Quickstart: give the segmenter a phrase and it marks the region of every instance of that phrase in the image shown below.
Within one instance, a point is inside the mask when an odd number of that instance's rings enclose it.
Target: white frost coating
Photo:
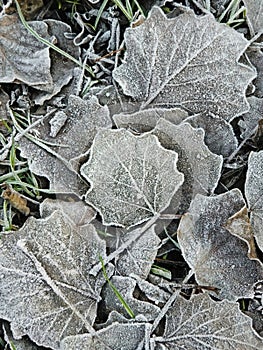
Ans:
[[[123,129],[117,130],[102,130],[98,132],[91,148],[90,160],[81,167],[81,174],[91,183],[91,187],[86,196],[86,201],[96,208],[102,216],[104,225],[119,225],[125,227],[136,225],[145,221],[161,212],[168,206],[171,199],[183,182],[184,176],[176,169],[177,153],[172,151],[167,150],[162,147],[156,136],[147,134],[140,136],[135,136],[129,132]]]
[[[124,63],[114,70],[113,77],[121,86],[125,94],[131,96],[142,103],[142,109],[148,106],[155,107],[182,107],[193,113],[206,112],[211,112],[229,121],[248,110],[245,94],[248,85],[256,76],[256,72],[250,68],[237,62],[250,43],[239,33],[226,25],[220,24],[211,15],[197,16],[189,9],[175,18],[167,19],[160,8],[154,7],[151,12],[148,19],[141,25],[132,29],[127,29],[125,33],[126,50]]]
[[[249,208],[250,214],[251,223],[258,246],[263,252],[263,229],[262,231],[263,223],[263,151],[257,152],[251,152],[248,161],[248,169],[246,178],[245,189],[245,193]]]

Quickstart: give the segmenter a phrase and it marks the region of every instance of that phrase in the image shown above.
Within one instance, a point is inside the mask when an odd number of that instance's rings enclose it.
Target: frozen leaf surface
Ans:
[[[135,136],[123,129],[117,130],[103,130],[98,132],[91,149],[91,153],[89,161],[82,166],[81,171],[82,175],[91,183],[91,187],[86,196],[86,201],[96,208],[101,213],[104,224],[110,225],[114,224],[126,227],[138,224],[161,212],[168,206],[171,199],[183,182],[183,175],[176,169],[177,155],[175,152],[163,149],[155,135],[151,135]]]
[[[145,337],[147,329],[149,329],[149,325],[144,323],[119,323],[115,322],[107,328],[97,331],[95,336],[91,338],[90,334],[85,334],[73,336],[70,336],[64,339],[61,344],[61,350],[70,350],[74,349],[89,350],[107,350],[111,349],[118,350],[141,350],[145,349]]]
[[[141,235],[139,239],[138,239],[127,248],[124,252],[120,254],[116,266],[118,273],[123,276],[130,276],[131,272],[136,275],[142,278],[146,279],[150,271],[152,265],[157,254],[160,242],[161,242],[155,232],[155,227],[153,226]],[[134,230],[125,235],[124,240],[121,240],[121,244],[127,240],[134,235]]]
[[[59,211],[55,211],[52,215],[44,219],[29,218],[20,230],[3,236],[1,241],[0,264],[0,291],[1,295],[0,304],[0,317],[11,322],[11,327],[14,337],[19,338],[27,334],[36,344],[55,349],[59,349],[59,341],[67,335],[74,335],[84,330],[93,332],[92,325],[96,317],[97,305],[100,299],[100,292],[105,280],[101,274],[96,279],[89,275],[89,271],[92,265],[97,263],[99,254],[105,257],[105,242],[98,237],[95,229],[91,224],[79,228],[75,226]]]
[[[154,109],[148,108],[150,109],[135,112],[130,114],[121,113],[113,116],[113,119],[116,124],[118,128],[129,128],[135,131],[140,132],[144,132],[152,130],[156,125],[159,119],[163,118],[175,124],[179,124],[188,117],[188,113],[182,109],[176,108],[171,109],[161,108],[152,108]]]
[[[184,122],[190,123],[193,127],[198,128],[202,128],[205,132],[204,140],[210,151],[218,155],[222,155],[223,157],[227,157],[231,155],[236,149],[238,145],[238,142],[232,127],[230,123],[219,117],[212,115],[213,114],[207,115],[202,113],[197,115],[186,118]]]
[[[49,91],[52,86],[52,78],[50,72],[50,65],[49,48],[32,36],[22,24],[16,15],[2,15],[0,18],[0,46],[1,50],[0,57],[0,83],[8,83],[17,82],[24,83],[42,90]],[[39,35],[47,40],[50,40],[50,36],[48,33],[48,26],[43,22],[39,21],[29,22],[30,25]]]
[[[70,220],[77,226],[82,226],[90,223],[94,219],[96,215],[96,211],[82,201],[66,201],[58,199],[53,200],[48,198],[40,204],[40,214],[43,219],[51,215],[55,210],[59,210],[63,212],[67,217]]]
[[[218,182],[220,176],[222,164],[222,157],[212,153],[204,143],[204,131],[201,129],[196,129],[186,122],[179,125],[175,125],[163,119],[160,119],[152,133],[157,136],[163,147],[170,149],[178,153],[178,168],[184,175],[185,180],[182,186],[176,195],[176,199],[175,202],[180,203],[180,207],[183,212],[189,207],[192,198],[198,193],[204,194],[208,195],[213,192]]]
[[[244,3],[247,9],[247,18],[252,34],[263,31],[263,4],[261,0],[243,0]]]
[[[262,229],[263,225],[263,151],[259,152],[251,152],[248,161],[248,168],[245,187],[245,193],[248,204],[251,214],[251,222],[255,237],[259,247],[263,252],[263,233]]]
[[[44,124],[35,128],[39,131],[38,142],[42,140],[49,143],[47,147],[25,137],[20,140],[19,147],[21,150],[22,156],[30,160],[30,167],[33,172],[38,175],[47,177],[50,182],[50,188],[55,191],[60,192],[70,192],[78,194],[81,193],[81,189],[85,190],[85,186],[83,182],[77,174],[78,166],[78,160],[73,160],[88,151],[97,132],[100,128],[111,127],[111,122],[107,106],[101,106],[98,102],[96,96],[86,101],[72,94],[69,98],[67,107],[64,111],[60,111],[54,115],[44,119]]]
[[[228,301],[216,302],[212,300],[207,294],[200,294],[193,297],[188,301],[179,296],[171,307],[166,315],[166,324],[163,337],[152,338],[152,340],[159,345],[165,345],[165,349],[172,350],[178,349],[197,350],[207,350],[214,349],[227,350],[231,349],[240,350],[254,350],[263,348],[263,342],[262,338],[258,337],[252,329],[251,319],[240,311],[237,303]],[[157,346],[156,349],[160,350],[163,347]]]
[[[194,113],[203,112],[211,112],[220,116],[228,121],[248,110],[248,106],[245,97],[245,92],[249,82],[255,78],[255,72],[250,68],[237,62],[249,43],[243,36],[231,28],[216,22],[213,16],[209,15],[198,17],[191,11],[187,10],[177,17],[168,20],[159,8],[154,7],[148,19],[141,26],[131,29],[127,29],[125,33],[125,40],[127,48],[124,63],[113,71],[113,77],[121,86],[125,94],[131,96],[142,103],[142,109],[148,106],[155,107],[182,107]]]
[[[245,206],[245,202],[240,191],[237,188],[224,194],[213,197],[205,197],[202,195],[197,195],[190,205],[189,212],[182,217],[178,230],[178,240],[182,250],[183,256],[195,273],[197,282],[201,285],[206,285],[215,287],[220,289],[218,297],[232,300],[243,297],[251,297],[253,294],[253,284],[263,278],[263,272],[261,264],[257,261],[248,259],[248,249],[247,245],[244,241],[233,235],[227,229],[227,225],[228,219],[238,212]]]
[[[259,97],[263,97],[263,53],[260,49],[257,49],[253,50],[248,50],[247,54],[251,62],[255,67],[257,71],[257,76],[253,83],[256,87],[255,96]]]
[[[241,137],[244,139],[249,138],[251,138],[256,133],[259,123],[263,118],[263,98],[258,98],[254,96],[248,97],[248,101],[251,107],[249,112],[244,114],[243,116],[243,120],[241,119],[238,123],[242,131]]]

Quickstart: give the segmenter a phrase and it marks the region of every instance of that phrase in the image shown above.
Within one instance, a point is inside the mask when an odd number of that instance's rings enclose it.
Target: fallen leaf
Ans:
[[[253,83],[255,85],[256,89],[254,95],[261,98],[263,97],[263,52],[258,48],[259,49],[247,50],[247,54],[249,58],[250,61],[256,69],[257,71],[257,76]]]
[[[161,241],[158,237],[155,232],[155,226],[153,226],[148,230],[147,230],[133,243],[122,253],[119,256],[115,264],[117,272],[122,276],[130,276],[131,272],[136,275],[143,279],[146,279],[149,273],[155,258]],[[135,234],[134,230],[120,237],[120,244],[123,243]],[[136,230],[141,230],[140,228]]]
[[[133,130],[141,133],[152,130],[156,125],[159,119],[163,118],[169,121],[174,124],[179,124],[183,121],[188,117],[188,113],[185,111],[179,108],[168,109],[164,108],[152,108],[136,112],[128,114],[126,113],[114,114],[113,119],[118,128],[124,128]]]
[[[263,98],[258,98],[254,96],[248,97],[248,101],[250,105],[250,111],[244,114],[238,124],[240,127],[242,132],[240,137],[244,139],[248,138],[252,138],[255,134],[256,133],[259,121],[263,119]]]
[[[49,48],[34,37],[32,35],[21,23],[17,15],[0,15],[0,45],[1,49],[0,60],[0,82],[5,83],[20,82],[44,91],[50,91],[52,88],[52,78],[50,72],[50,63]],[[28,22],[29,24],[40,36],[49,41],[52,39],[48,33],[48,27],[43,21]]]
[[[30,170],[37,175],[47,177],[50,182],[50,189],[57,192],[76,193],[74,194],[79,195],[86,190],[85,184],[78,174],[79,160],[74,158],[80,157],[84,153],[88,151],[97,132],[101,128],[111,127],[111,122],[107,106],[101,106],[98,102],[96,96],[88,100],[84,100],[74,95],[70,95],[68,101],[68,107],[63,111],[57,113],[64,113],[65,117],[64,121],[64,125],[59,124],[59,127],[54,132],[54,118],[57,118],[57,114],[44,119],[43,124],[36,127],[35,130],[39,132],[38,140],[32,138],[28,139],[27,133],[19,142],[19,147],[23,157],[29,160],[30,166]]]
[[[136,225],[163,211],[168,206],[171,199],[183,182],[183,175],[176,170],[177,155],[175,152],[166,150],[161,146],[156,136],[147,134],[140,136],[135,136],[123,129],[116,130],[103,130],[98,132],[94,140],[92,147],[89,161],[81,167],[81,174],[91,183],[91,187],[86,196],[86,201],[98,210],[102,217],[104,225],[117,225],[125,227]]]
[[[11,329],[16,340],[27,334],[37,345],[59,349],[59,341],[67,335],[74,335],[84,330],[93,332],[92,325],[96,319],[97,305],[100,300],[100,291],[106,279],[101,275],[94,278],[88,274],[91,266],[97,262],[100,254],[104,259],[106,247],[105,242],[98,237],[95,228],[91,225],[76,227],[59,211],[55,211],[52,215],[44,219],[37,219],[30,217],[19,231],[13,232],[2,236],[0,252],[0,291],[1,295],[0,304],[0,317],[11,322]]]
[[[170,149],[178,153],[178,170],[184,174],[184,183],[176,194],[173,202],[180,206],[180,212],[184,213],[188,208],[192,199],[198,193],[209,195],[213,192],[217,185],[221,173],[222,161],[222,157],[211,153],[210,151],[204,142],[204,131],[201,129],[196,129],[186,122],[179,125],[175,125],[163,119],[160,119],[152,133],[157,136],[163,147]],[[175,207],[172,212],[176,211]]]
[[[257,256],[255,243],[253,231],[251,226],[249,217],[248,216],[248,211],[247,207],[243,207],[240,211],[236,213],[231,217],[227,220],[226,228],[228,229],[231,234],[233,234],[247,242],[249,250],[248,251],[248,256],[251,258],[255,258],[255,259],[259,258]]]
[[[250,215],[251,223],[258,246],[263,252],[263,233],[262,229],[263,225],[263,151],[257,152],[251,152],[248,159],[248,169],[246,178],[245,189],[245,193],[248,204]]]
[[[255,78],[256,74],[251,68],[237,62],[250,43],[239,33],[233,29],[217,22],[212,15],[197,16],[188,8],[175,18],[167,19],[159,7],[154,7],[146,21],[138,27],[131,29],[126,29],[125,34],[126,51],[123,64],[116,68],[113,72],[113,77],[121,86],[125,94],[133,97],[136,101],[141,102],[141,109],[148,107],[182,107],[193,113],[206,112],[211,112],[229,121],[248,110],[248,105],[245,98],[245,92],[249,83]]]
[[[164,333],[162,337],[155,337],[151,339],[153,344],[158,344],[154,349],[158,350],[165,349],[160,345],[164,345],[167,350],[183,349],[192,350],[203,350],[214,349],[227,350],[231,349],[240,350],[257,350],[263,348],[263,339],[256,335],[252,328],[252,322],[250,318],[242,313],[239,309],[238,303],[226,301],[216,302],[211,299],[206,293],[193,296],[190,300],[186,300],[179,295],[176,300],[167,313]]]
[[[143,323],[120,323],[116,322],[106,328],[98,331],[93,337],[88,334],[81,334],[79,335],[66,337],[61,344],[61,350],[70,350],[74,349],[89,350],[107,350],[111,349],[118,350],[144,350],[146,332],[150,325]]]
[[[251,34],[251,36],[254,36],[256,32],[257,33],[262,31],[263,29],[263,4],[261,0],[243,0],[244,3],[246,7],[246,16],[248,24],[250,28]]]
[[[229,156],[237,149],[238,143],[237,139],[234,132],[232,125],[228,122],[221,118],[212,114],[207,115],[205,114],[199,114],[197,115],[191,116],[185,119],[185,121],[195,128],[201,128],[205,131],[204,141],[210,151],[218,155],[222,155],[224,158]]]
[[[263,272],[262,265],[256,260],[250,260],[248,257],[248,248],[245,242],[229,232],[226,227],[228,219],[237,213],[245,206],[245,202],[241,193],[238,189],[234,189],[218,196],[211,197],[207,197],[198,194],[190,205],[189,212],[184,215],[180,222],[177,235],[183,256],[195,274],[196,280],[199,285],[213,286],[219,289],[219,294],[215,296],[221,298],[225,298],[231,301],[252,296],[254,283],[263,278]]]

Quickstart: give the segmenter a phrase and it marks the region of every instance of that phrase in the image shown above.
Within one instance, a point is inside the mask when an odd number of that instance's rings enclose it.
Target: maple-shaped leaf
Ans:
[[[61,344],[61,350],[71,350],[75,349],[88,350],[108,350],[112,349],[117,350],[141,350],[145,349],[145,338],[148,330],[149,333],[150,326],[149,324],[140,322],[126,323],[121,323],[115,322],[107,327],[103,329],[96,332],[95,336],[91,336],[90,334],[84,334],[73,336],[66,337]]]
[[[190,300],[186,300],[179,295],[166,314],[166,321],[164,333],[162,337],[154,337],[150,340],[156,345],[154,349],[159,350],[163,349],[172,350],[178,349],[197,350],[205,350],[214,349],[227,350],[231,349],[240,350],[257,350],[263,348],[263,339],[256,335],[252,328],[252,323],[251,319],[240,311],[238,303],[226,301],[218,302],[213,301],[206,293],[193,296]]]
[[[141,102],[141,110],[149,106],[154,107],[182,107],[191,112],[212,112],[229,121],[248,110],[248,105],[245,98],[245,92],[248,85],[256,75],[253,69],[237,62],[250,43],[242,35],[233,29],[217,22],[212,15],[196,16],[190,9],[185,9],[181,14],[174,18],[168,20],[159,7],[154,7],[146,21],[138,27],[127,29],[125,33],[125,41],[127,49],[123,64],[114,70],[113,77],[121,86],[125,94]]]
[[[140,136],[135,136],[129,132],[123,129],[117,130],[102,130],[97,133],[91,148],[90,160],[81,167],[81,174],[91,183],[91,187],[86,196],[86,201],[96,208],[102,216],[104,225],[119,225],[125,227],[136,225],[161,212],[168,206],[171,199],[183,182],[183,175],[176,169],[177,153],[164,149],[160,144],[156,136],[147,134]]]
[[[249,208],[251,215],[250,213],[251,222],[254,234],[259,247],[263,252],[263,233],[262,229],[263,225],[263,151],[257,152],[251,152],[248,161],[248,169],[246,178],[245,189],[245,193]]]
[[[52,88],[52,78],[50,72],[50,65],[49,48],[34,37],[32,35],[23,25],[20,21],[17,15],[0,15],[0,82],[5,83],[18,82],[26,84],[45,91],[50,91]],[[42,37],[50,42],[51,37],[48,33],[48,27],[43,21],[35,21],[28,24]]]
[[[218,297],[233,300],[243,297],[251,297],[253,294],[253,285],[259,280],[263,278],[263,272],[262,265],[256,260],[250,260],[248,256],[248,248],[247,243],[230,233],[227,228],[228,219],[238,212],[245,206],[245,202],[241,193],[238,189],[234,189],[218,196],[211,197],[207,197],[198,194],[192,202],[188,212],[181,219],[178,230],[178,241],[182,250],[182,253],[186,261],[195,273],[197,282],[201,285],[206,285],[215,287],[219,289]]]
[[[47,177],[50,182],[50,189],[59,192],[70,192],[80,194],[83,189],[85,192],[85,185],[78,175],[78,160],[75,161],[80,155],[88,151],[97,132],[100,128],[111,127],[111,122],[107,106],[101,106],[98,102],[97,98],[94,96],[88,100],[84,100],[77,96],[70,95],[68,101],[68,105],[66,109],[48,117],[43,116],[43,124],[36,126],[34,131],[38,131],[38,137],[26,134],[23,138],[19,140],[19,147],[21,151],[21,155],[29,160],[31,171],[38,175]]]
[[[44,219],[37,219],[30,217],[22,228],[18,231],[2,236],[0,252],[0,317],[11,322],[11,329],[15,338],[20,338],[24,335],[28,335],[36,344],[55,349],[59,349],[59,341],[67,335],[74,335],[84,331],[94,332],[92,325],[95,320],[101,289],[106,280],[102,275],[95,277],[89,275],[90,267],[97,262],[100,254],[104,259],[106,252],[106,245],[97,235],[95,228],[91,224],[77,227],[63,215],[61,211],[56,210],[51,216]]]
[[[248,25],[249,25],[252,36],[253,36],[258,32],[262,32],[263,30],[263,2],[260,0],[243,0],[244,3],[246,7],[246,14]]]

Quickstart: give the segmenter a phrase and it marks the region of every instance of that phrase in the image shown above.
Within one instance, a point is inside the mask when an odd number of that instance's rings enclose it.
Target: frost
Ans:
[[[243,139],[250,138],[256,133],[259,123],[263,118],[263,100],[262,98],[258,98],[254,96],[248,97],[248,101],[250,105],[250,111],[242,116],[243,120],[241,119],[238,124],[241,128],[242,132],[241,136]]]
[[[155,232],[155,228],[153,225],[150,229],[145,232],[120,255],[116,263],[116,269],[120,275],[125,276],[130,276],[131,272],[136,275],[142,278],[146,279],[150,271],[152,265],[157,254],[158,248],[161,241],[158,237]],[[121,242],[128,240],[135,234],[137,234],[132,231],[125,234]]]
[[[107,328],[97,331],[95,336],[93,337],[88,334],[84,334],[75,336],[68,337],[63,340],[61,344],[61,350],[70,350],[74,349],[89,350],[107,350],[111,349],[118,350],[141,350],[145,349],[145,337],[147,333],[147,329],[149,329],[149,325],[144,323],[121,323],[115,322]]]
[[[193,127],[198,128],[202,128],[205,133],[204,140],[210,151],[216,154],[226,157],[230,156],[236,149],[238,145],[238,142],[232,127],[230,123],[219,117],[212,115],[198,114],[200,115],[191,116],[185,119],[185,122],[190,123]]]
[[[148,19],[141,26],[131,29],[127,29],[125,33],[125,40],[127,48],[123,64],[114,70],[113,77],[121,86],[125,94],[131,96],[142,103],[141,108],[152,107],[182,107],[194,113],[203,112],[212,112],[229,121],[248,110],[248,105],[245,98],[245,92],[248,85],[255,77],[255,72],[250,68],[236,62],[250,43],[243,36],[233,29],[216,22],[213,16],[209,15],[198,17],[191,11],[187,10],[177,17],[168,20],[159,8],[154,7]]]
[[[50,136],[50,132],[54,132],[52,122],[54,126],[54,115],[44,119],[43,125],[37,126],[34,130],[39,132],[38,139],[32,137],[28,139],[28,134],[19,141],[19,146],[22,156],[30,160],[30,168],[35,174],[47,177],[50,182],[50,189],[59,192],[71,192],[79,195],[81,191],[85,191],[85,186],[78,173],[78,160],[74,159],[88,151],[97,132],[100,128],[107,127],[111,127],[111,122],[107,106],[101,106],[95,97],[85,101],[75,95],[70,95],[67,108],[62,112],[68,117],[63,125],[59,124],[59,130],[56,130],[56,137]],[[48,141],[48,145],[44,144]]]
[[[262,229],[263,225],[263,151],[257,152],[251,152],[248,161],[248,168],[245,187],[245,193],[251,215],[251,222],[255,237],[259,247],[263,252],[263,233]]]
[[[58,199],[54,200],[50,199],[45,199],[40,205],[40,214],[42,218],[46,218],[51,215],[54,211],[58,209],[62,211],[67,217],[67,219],[71,220],[76,226],[82,226],[90,223],[94,219],[96,215],[96,211],[94,209],[87,205],[82,201],[66,201]]]
[[[165,345],[165,349],[170,350],[178,349],[197,350],[203,350],[214,349],[227,350],[231,349],[240,350],[254,350],[261,349],[263,345],[263,339],[258,337],[252,329],[251,319],[245,315],[240,311],[237,303],[228,301],[216,302],[210,299],[208,295],[204,294],[200,294],[192,297],[189,302],[180,296],[179,296],[171,307],[166,315],[166,324],[163,337],[157,337],[151,339],[153,343],[158,343],[154,349],[159,350],[163,349],[160,345]]]
[[[263,97],[263,53],[260,49],[257,49],[253,50],[248,50],[247,53],[248,57],[251,62],[255,67],[257,71],[257,76],[253,83],[255,86],[256,87],[255,96],[259,97]]]
[[[140,132],[144,132],[152,130],[156,125],[159,119],[163,118],[175,124],[179,124],[188,117],[188,113],[181,109],[177,108],[170,109],[160,108],[155,108],[139,111],[129,114],[122,113],[114,115],[113,119],[116,124],[118,128],[130,128],[135,131]]]
[[[246,7],[248,24],[250,28],[252,36],[256,33],[258,32],[262,32],[263,30],[263,4],[261,0],[243,0],[244,3]]]
[[[201,129],[194,129],[187,123],[183,123],[179,125],[174,125],[168,121],[160,119],[152,133],[157,136],[163,147],[170,149],[178,153],[178,168],[184,175],[185,179],[182,186],[176,195],[176,200],[173,201],[180,203],[180,209],[184,212],[190,204],[192,198],[198,193],[204,194],[208,195],[213,192],[217,185],[220,176],[222,164],[222,157],[211,153],[204,143],[204,131]]]
[[[44,219],[29,218],[26,223],[19,231],[2,236],[0,252],[0,291],[1,295],[0,304],[0,317],[11,322],[11,329],[16,340],[26,334],[39,345],[59,350],[59,341],[67,335],[74,335],[84,330],[94,333],[92,325],[95,320],[98,303],[100,299],[100,291],[105,281],[103,276],[93,277],[88,274],[92,265],[98,261],[98,255],[105,257],[105,244],[97,235],[96,231],[92,225],[77,227],[65,218],[60,211],[55,211],[52,215]]]
[[[245,203],[241,193],[237,188],[224,194],[213,197],[206,197],[202,195],[197,195],[190,205],[189,212],[184,215],[180,222],[178,230],[178,240],[182,250],[183,256],[195,273],[197,283],[215,287],[220,289],[218,297],[233,300],[243,297],[251,297],[253,294],[253,287],[254,283],[263,278],[263,269],[259,262],[248,258],[248,248],[246,243],[242,240],[235,236],[230,234],[226,227],[228,219],[244,207]]]
[[[161,212],[168,206],[171,199],[183,182],[183,175],[176,170],[177,154],[174,152],[165,150],[160,144],[155,136],[151,135],[135,136],[123,129],[111,130],[99,131],[96,136],[92,147],[89,161],[82,166],[81,171],[82,175],[91,183],[91,187],[86,196],[86,201],[96,208],[102,216],[104,224],[110,225],[131,226],[138,224]]]
[[[0,82],[5,83],[18,82],[27,84],[41,90],[48,91],[52,88],[52,78],[50,72],[50,65],[49,48],[32,36],[19,20],[16,15],[0,15],[0,22]],[[44,23],[39,21],[35,21],[28,24],[42,37],[50,41],[51,37],[48,33],[48,26]]]

